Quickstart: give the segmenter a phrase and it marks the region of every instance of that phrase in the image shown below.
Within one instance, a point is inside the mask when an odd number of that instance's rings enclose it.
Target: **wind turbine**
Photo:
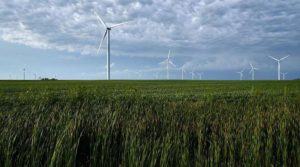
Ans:
[[[166,60],[163,61],[159,64],[166,64],[167,74],[167,80],[169,80],[169,65],[170,65],[176,68],[176,66],[172,61],[170,57],[171,51],[169,50],[168,56]]]
[[[21,70],[23,70],[23,80],[26,80],[26,68],[25,67]]]
[[[243,80],[243,73],[245,69],[244,69],[241,71],[236,73],[240,74],[240,80]]]
[[[258,70],[258,68],[255,68],[250,62],[251,69],[249,73],[251,74],[252,72],[252,80],[256,79],[255,78],[255,70]]]
[[[288,73],[287,72],[285,73],[281,73],[282,75],[282,79],[285,80],[286,76]]]
[[[203,73],[199,73],[199,79],[202,80]]]
[[[194,76],[195,76],[194,70],[193,69],[191,73],[192,75],[192,80],[194,80]]]
[[[289,57],[289,55],[284,57],[280,59],[273,58],[275,57],[269,56],[269,57],[274,60],[277,61],[278,65],[278,80],[280,80],[280,70],[281,66],[280,68],[280,62],[287,58],[288,57]]]
[[[184,72],[185,74],[184,66],[183,66],[179,69],[181,69],[181,79],[184,80]]]
[[[129,22],[125,22],[111,26],[108,26],[103,20],[96,12],[95,10],[94,13],[95,14],[100,25],[102,24],[106,29],[105,33],[100,43],[99,47],[97,51],[97,53],[98,55],[101,48],[102,44],[106,37],[107,35],[107,80],[110,80],[110,31],[114,28],[128,23]]]

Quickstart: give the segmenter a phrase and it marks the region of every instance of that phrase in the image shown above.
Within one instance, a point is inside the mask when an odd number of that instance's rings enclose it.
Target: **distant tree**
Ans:
[[[53,78],[41,78],[41,80],[46,81],[54,81],[59,79]]]

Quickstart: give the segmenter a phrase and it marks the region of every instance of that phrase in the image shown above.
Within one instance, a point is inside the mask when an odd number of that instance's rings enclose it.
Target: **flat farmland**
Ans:
[[[298,166],[300,162],[300,81],[295,81],[0,81],[0,166],[126,166],[130,167],[135,166]]]

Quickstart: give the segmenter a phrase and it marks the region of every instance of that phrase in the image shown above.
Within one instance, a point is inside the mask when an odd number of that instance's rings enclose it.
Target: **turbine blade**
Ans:
[[[169,64],[170,64],[174,67],[176,68],[176,65],[170,60],[169,59]]]
[[[253,69],[253,67],[252,63],[249,63],[252,69]]]
[[[107,30],[106,30],[104,35],[101,41],[97,51],[97,54],[99,54],[103,41],[104,41],[107,34]]]
[[[99,23],[103,25],[107,28],[108,28],[108,27],[98,14],[95,10],[94,13],[96,15],[97,19],[99,22]]]
[[[276,61],[280,61],[279,60],[271,56],[268,57]]]
[[[130,21],[126,22],[125,22],[111,26],[110,28],[113,28],[123,25],[130,23]]]
[[[281,61],[289,57],[289,56],[290,55],[286,56],[280,59],[280,61]]]
[[[163,65],[169,62],[168,61],[168,60],[165,60],[163,61],[158,64]]]

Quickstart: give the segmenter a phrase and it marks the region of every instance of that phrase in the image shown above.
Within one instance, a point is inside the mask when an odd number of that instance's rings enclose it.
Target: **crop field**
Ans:
[[[181,166],[299,166],[300,162],[300,81],[295,81],[0,81],[0,167],[23,166],[37,167],[42,166],[92,166],[117,167],[168,166],[172,167]]]

